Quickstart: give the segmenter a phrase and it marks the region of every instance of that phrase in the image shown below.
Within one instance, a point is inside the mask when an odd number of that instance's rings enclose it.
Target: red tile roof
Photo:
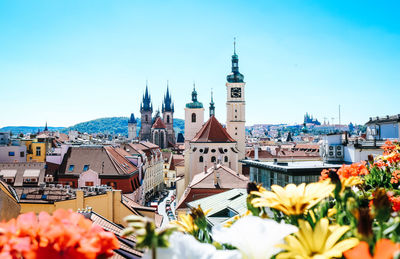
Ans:
[[[128,160],[121,154],[122,152],[123,154],[124,150],[119,148],[114,148],[110,146],[104,146],[104,148],[112,161],[113,161],[114,165],[118,171],[122,171],[125,174],[130,174],[136,171],[137,171],[137,167],[136,167]],[[117,152],[116,149],[120,149]]]
[[[163,122],[160,117],[157,117],[157,118],[152,127],[152,128],[157,129],[165,129],[166,127],[164,123]]]
[[[211,116],[210,118],[203,126],[193,139],[192,142],[235,142],[235,140],[227,133],[226,129],[222,127],[222,126],[215,117],[216,116]]]
[[[273,158],[276,156],[272,155],[269,151],[259,149],[258,154],[258,158]],[[254,158],[255,156],[255,150],[253,149],[249,150],[248,150],[246,154],[246,157]]]
[[[187,202],[188,202],[215,194],[217,190],[223,191],[233,189],[243,189],[247,188],[248,178],[241,174],[239,174],[228,167],[223,165],[218,164],[216,168],[212,167],[207,170],[207,172],[203,172],[195,175],[193,179],[185,191],[178,203],[177,208],[185,208]],[[218,179],[216,177],[218,172]],[[214,181],[217,180],[217,183]]]
[[[226,189],[243,188],[247,188],[247,184],[249,180],[248,178],[234,171],[228,167],[223,165],[218,164],[216,168],[212,167],[207,170],[207,172],[203,172],[198,174],[194,176],[192,181],[189,185],[190,188],[221,188]],[[214,175],[218,171],[219,175],[218,187],[215,186],[214,179]]]

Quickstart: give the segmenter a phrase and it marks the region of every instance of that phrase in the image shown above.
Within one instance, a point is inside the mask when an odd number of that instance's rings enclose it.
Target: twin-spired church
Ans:
[[[141,141],[149,141],[159,146],[161,149],[169,147],[173,147],[176,143],[175,132],[173,126],[173,122],[174,106],[168,85],[167,84],[167,88],[162,105],[162,118],[158,109],[154,117],[152,117],[153,111],[153,106],[151,101],[151,97],[149,93],[147,83],[146,88],[142,100],[140,107],[141,117],[141,125],[138,138]],[[137,121],[132,113],[128,121],[128,140],[136,139],[137,133]]]

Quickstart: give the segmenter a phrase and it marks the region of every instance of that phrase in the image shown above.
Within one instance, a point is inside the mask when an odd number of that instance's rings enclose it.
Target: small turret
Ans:
[[[137,123],[137,121],[134,115],[134,113],[131,113],[130,117],[128,121],[128,123],[135,124]]]
[[[215,105],[213,99],[213,93],[211,90],[211,100],[210,104],[209,113],[210,117],[213,116],[215,116]]]
[[[132,140],[136,138],[137,136],[137,121],[133,113],[131,113],[130,118],[128,120],[128,140]]]
[[[230,73],[227,77],[227,81],[230,83],[242,83],[244,79],[244,77],[239,71],[238,61],[239,62],[238,56],[236,53],[236,38],[234,41],[234,53],[232,56],[232,73]]]
[[[192,102],[186,104],[186,108],[203,108],[203,104],[202,103],[198,101],[197,96],[197,92],[195,88],[195,84],[193,84],[192,98]]]

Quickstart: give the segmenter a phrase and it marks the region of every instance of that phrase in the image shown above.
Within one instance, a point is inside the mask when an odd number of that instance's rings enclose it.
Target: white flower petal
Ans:
[[[157,248],[157,259],[179,259],[183,258],[190,259],[241,259],[241,254],[236,250],[217,250],[213,245],[209,244],[202,243],[196,240],[193,236],[185,234],[179,232],[175,232],[169,237],[170,247],[166,248]],[[146,251],[143,257],[145,259],[151,259],[151,251]]]
[[[298,231],[298,228],[292,225],[278,223],[273,220],[267,219],[262,219],[258,217],[251,216],[247,216],[238,220],[229,228],[224,228],[221,226],[213,227],[212,236],[214,240],[222,244],[229,244],[236,247],[248,258],[269,258],[280,251],[279,249],[275,248],[275,244],[283,243],[283,238],[290,234]]]

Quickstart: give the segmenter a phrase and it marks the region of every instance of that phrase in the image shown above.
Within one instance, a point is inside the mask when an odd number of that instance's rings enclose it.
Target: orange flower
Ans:
[[[380,148],[383,149],[384,149],[385,153],[389,154],[390,153],[396,149],[396,145],[395,144],[397,144],[397,142],[394,144],[392,141],[388,140],[386,140],[385,144]]]
[[[396,170],[392,172],[392,174],[391,181],[389,181],[393,184],[394,183],[399,183],[400,175],[400,170]]]
[[[399,162],[400,162],[400,154],[398,152],[394,151],[392,152],[387,155],[382,157],[382,160],[389,162],[391,164],[395,164]]]
[[[358,176],[365,175],[369,174],[369,172],[365,165],[366,163],[364,160],[363,162],[355,163],[354,163],[350,165],[342,165],[342,166],[337,172],[341,179],[342,178],[348,178],[352,176]]]
[[[25,258],[29,259],[44,258],[81,258],[94,259],[100,257],[108,257],[113,254],[113,250],[119,248],[119,244],[117,239],[113,233],[104,231],[101,227],[93,224],[81,214],[63,210],[56,210],[52,216],[45,212],[41,212],[38,217],[33,213],[28,213],[20,215],[17,219],[13,219],[6,223],[0,223],[0,258]]]
[[[396,212],[400,211],[400,196],[397,196],[395,197],[393,192],[387,192],[387,194],[389,198],[389,200],[392,204],[392,209],[395,213]]]
[[[348,259],[361,259],[359,258],[366,259],[391,259],[394,257],[395,253],[400,251],[400,244],[393,243],[391,240],[385,239],[381,239],[376,243],[374,256],[371,255],[369,250],[369,246],[367,242],[363,241],[362,241],[355,247],[345,252],[344,253],[345,258]]]
[[[375,162],[374,163],[373,165],[381,168],[382,167],[387,167],[388,165],[388,164],[381,160],[379,160]]]
[[[321,182],[327,179],[329,179],[329,170],[327,169],[323,169],[321,173],[321,176],[319,177],[319,181],[321,181]]]

